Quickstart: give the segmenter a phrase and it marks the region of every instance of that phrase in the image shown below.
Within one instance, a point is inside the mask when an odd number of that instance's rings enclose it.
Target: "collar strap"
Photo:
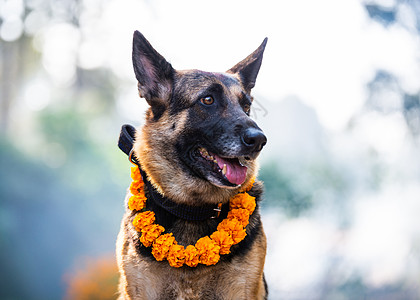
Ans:
[[[122,126],[118,142],[118,146],[125,154],[129,156],[129,161],[139,166],[140,169],[139,161],[138,163],[137,159],[133,156],[133,146],[135,138],[136,130],[133,126],[126,124]]]
[[[142,170],[138,161],[133,155],[133,147],[136,130],[133,126],[125,124],[122,127],[118,143],[119,148],[129,157],[130,162],[134,163],[138,166],[142,176],[143,181],[147,187],[148,193],[148,200],[150,200],[168,212],[179,218],[190,221],[202,221],[213,218],[218,218],[222,211],[222,214],[227,213],[229,207],[229,203],[222,205],[214,205],[192,206],[177,203],[166,197],[163,197],[153,186],[147,178],[146,173]]]

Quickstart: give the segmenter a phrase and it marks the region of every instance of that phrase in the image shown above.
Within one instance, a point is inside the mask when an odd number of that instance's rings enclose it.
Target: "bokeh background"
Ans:
[[[138,97],[131,62],[131,41],[133,30],[140,30],[176,69],[227,70],[250,53],[268,36],[269,41],[254,92],[255,100],[252,115],[265,131],[269,141],[261,156],[260,178],[265,182],[266,192],[262,210],[263,220],[269,242],[265,271],[271,299],[420,299],[420,293],[420,96],[420,0],[385,0],[339,1],[333,0],[237,1],[55,0],[0,0],[0,299],[114,299],[117,279],[114,260],[114,245],[123,211],[123,198],[129,183],[130,163],[116,145],[120,126],[125,123],[141,126],[147,103]]]

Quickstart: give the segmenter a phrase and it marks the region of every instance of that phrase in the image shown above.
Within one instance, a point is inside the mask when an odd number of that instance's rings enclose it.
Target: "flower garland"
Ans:
[[[144,192],[144,185],[139,168],[136,166],[131,168],[131,176],[133,180],[130,186],[130,191],[132,195],[129,199],[128,204],[129,209],[135,211],[142,211],[136,215],[132,223],[137,231],[141,233],[140,242],[146,247],[152,246],[152,254],[157,261],[167,260],[170,266],[175,267],[182,267],[184,264],[190,267],[195,267],[199,264],[210,265],[216,264],[220,259],[220,255],[229,254],[231,246],[239,243],[245,238],[246,234],[245,228],[249,222],[249,218],[256,206],[255,197],[250,196],[247,192],[252,188],[255,179],[245,188],[236,195],[230,199],[229,210],[227,218],[221,221],[213,234],[200,238],[195,245],[189,245],[186,247],[178,244],[172,233],[165,233],[165,228],[155,223],[155,214],[151,211],[143,211],[145,207],[147,199]]]

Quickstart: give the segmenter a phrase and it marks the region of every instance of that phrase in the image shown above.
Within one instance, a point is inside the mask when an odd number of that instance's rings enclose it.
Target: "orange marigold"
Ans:
[[[140,240],[145,247],[150,247],[154,241],[158,238],[165,229],[161,226],[157,224],[150,224],[152,225],[145,226],[141,231],[141,235]]]
[[[174,243],[176,243],[175,238],[172,233],[167,233],[169,234],[164,234],[158,237],[153,243],[152,255],[154,256],[157,261],[161,261],[167,257],[169,250]]]
[[[239,190],[240,193],[247,192],[251,190],[255,182],[255,178],[256,179],[254,176],[253,179],[252,177],[248,185],[243,187],[241,187],[243,188]]]
[[[246,234],[246,232],[241,222],[235,218],[233,219],[225,219],[220,223],[219,224],[217,228],[218,231],[223,231],[223,230],[229,233],[229,234],[232,238],[234,242],[234,244],[238,244],[240,242],[245,238]]]
[[[198,265],[199,261],[199,254],[197,248],[192,245],[190,245],[186,247],[184,252],[185,256],[185,264],[190,267],[195,267]]]
[[[231,236],[230,236],[228,232],[221,230],[223,231],[216,231],[210,236],[212,240],[216,242],[216,243],[220,248],[220,253],[221,255],[228,254],[230,253],[230,249],[234,242]]]
[[[168,253],[167,258],[168,261],[170,266],[175,267],[180,267],[184,264],[185,260],[184,246],[176,244],[173,244],[170,248]]]
[[[237,208],[242,208],[248,210],[251,215],[256,206],[255,197],[253,197],[246,193],[240,193],[231,198],[230,203],[230,208],[231,210]]]
[[[147,198],[143,195],[134,195],[130,197],[128,202],[128,206],[130,210],[141,210],[145,207]]]
[[[136,181],[141,181],[142,179],[139,168],[137,167],[139,166],[134,166],[132,167],[131,168],[131,178]]]
[[[243,227],[247,226],[249,222],[249,218],[250,214],[248,210],[240,208],[236,209],[234,209],[230,210],[227,216],[227,219],[231,219],[235,218],[239,221],[240,221]]]
[[[131,182],[130,187],[130,191],[133,195],[144,194],[144,183],[141,181],[135,180]]]
[[[201,238],[197,241],[195,246],[198,250],[200,263],[207,265],[211,265],[215,264],[219,261],[220,257],[220,248],[216,243],[216,242],[211,239],[207,236]]]
[[[145,227],[154,223],[155,221],[155,216],[154,212],[150,211],[146,211],[136,215],[136,216],[132,222],[137,231],[140,231]]]

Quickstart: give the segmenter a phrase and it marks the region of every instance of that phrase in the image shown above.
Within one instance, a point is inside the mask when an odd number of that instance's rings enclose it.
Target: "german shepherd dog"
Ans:
[[[263,132],[250,117],[250,110],[253,99],[251,95],[260,68],[267,39],[254,52],[227,71],[218,73],[195,70],[176,70],[157,52],[140,32],[136,31],[133,38],[132,59],[140,97],[144,98],[150,106],[146,113],[145,124],[136,132],[133,147],[133,154],[138,163],[145,185],[146,209],[154,212],[157,223],[165,228],[165,232],[172,233],[179,245],[194,245],[200,238],[211,235],[227,215],[226,204],[244,187],[253,185],[248,194],[255,197],[256,207],[250,216],[245,238],[237,244],[232,246],[229,254],[220,256],[220,260],[214,265],[183,266],[179,268],[171,267],[167,261],[156,261],[150,250],[139,242],[141,235],[131,224],[137,213],[126,208],[117,242],[117,258],[120,274],[119,299],[266,299],[268,294],[263,272],[266,253],[266,238],[260,218],[259,207],[263,186],[258,180],[252,185],[258,170],[256,159],[267,140]],[[191,208],[212,207],[221,214],[196,219],[177,215],[158,203],[160,201],[169,201],[172,205]]]

